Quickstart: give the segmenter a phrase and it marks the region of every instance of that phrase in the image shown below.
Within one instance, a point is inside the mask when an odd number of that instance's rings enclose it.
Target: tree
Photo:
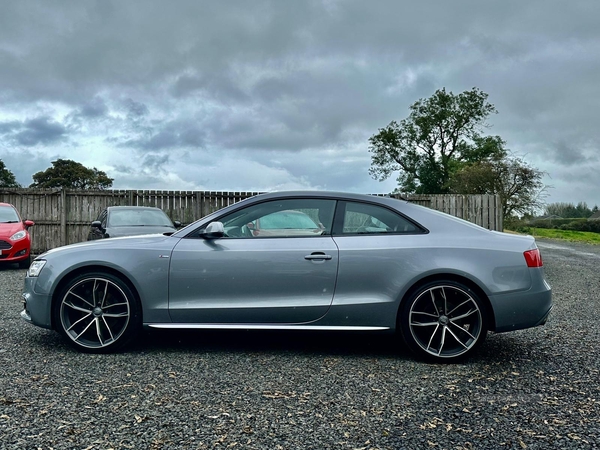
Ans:
[[[75,161],[59,159],[51,162],[53,166],[43,171],[38,172],[33,175],[34,182],[29,186],[33,188],[51,188],[62,187],[72,189],[106,189],[112,186],[113,179],[108,177],[106,173],[95,168],[90,169]]]
[[[2,160],[0,160],[0,187],[7,188],[18,188],[22,186],[17,182],[14,174],[7,168]]]
[[[555,215],[564,218],[588,218],[599,208],[595,205],[593,210],[589,208],[586,202],[580,202],[576,205],[572,203],[557,202],[549,204],[545,207],[544,213],[546,216]]]
[[[400,190],[409,193],[446,193],[450,192],[449,181],[455,171],[467,164],[493,157],[501,157],[507,153],[503,148],[503,141],[497,136],[489,136],[485,137],[480,134],[482,128],[487,127],[486,120],[489,115],[497,112],[494,106],[487,101],[488,95],[476,88],[456,95],[443,89],[437,90],[430,98],[417,100],[411,107],[409,116],[398,123],[393,121],[369,139],[372,162],[369,172],[372,176],[380,181],[386,179],[394,172],[399,172],[398,181]]]
[[[519,215],[532,214],[538,209],[542,207],[545,188],[542,179],[545,173],[527,164],[523,159],[507,153],[504,157],[489,158],[465,165],[454,174],[449,184],[451,193],[472,194],[499,194],[503,211],[503,217],[506,219],[515,214]]]

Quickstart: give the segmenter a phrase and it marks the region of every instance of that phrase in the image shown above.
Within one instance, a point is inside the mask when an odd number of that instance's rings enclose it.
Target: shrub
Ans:
[[[561,219],[534,219],[528,222],[529,226],[538,228],[555,229],[563,229],[562,227],[563,225],[576,226],[570,224],[579,223],[584,223],[588,221],[588,220],[584,218],[579,218],[575,219],[573,218],[565,219],[559,218]],[[563,228],[566,229],[573,229],[571,228]]]

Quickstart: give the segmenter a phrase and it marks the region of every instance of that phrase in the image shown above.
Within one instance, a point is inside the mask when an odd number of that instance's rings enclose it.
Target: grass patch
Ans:
[[[577,231],[567,230],[551,229],[528,227],[526,229],[518,230],[525,234],[529,234],[535,237],[538,237],[564,240],[576,242],[581,242],[591,244],[600,244],[600,233]]]

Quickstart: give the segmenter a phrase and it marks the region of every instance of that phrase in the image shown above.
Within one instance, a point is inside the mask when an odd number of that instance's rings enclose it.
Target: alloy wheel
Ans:
[[[475,347],[484,331],[483,316],[479,303],[475,297],[459,287],[451,285],[434,285],[423,290],[413,301],[409,311],[408,323],[412,337],[417,345],[429,356],[437,358],[455,358],[465,354]]]
[[[59,314],[61,325],[64,332],[76,345],[91,350],[104,348],[115,344],[127,330],[131,315],[131,301],[122,288],[115,282],[107,278],[99,277],[90,277],[79,280],[66,290],[61,300]]]

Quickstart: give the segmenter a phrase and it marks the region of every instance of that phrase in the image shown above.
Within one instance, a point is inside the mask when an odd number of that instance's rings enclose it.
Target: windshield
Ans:
[[[166,214],[162,210],[144,209],[117,209],[110,211],[108,219],[108,226],[113,227],[136,226],[161,226],[174,228],[173,224]]]
[[[9,206],[0,206],[0,223],[15,223],[20,222],[20,219],[16,211],[13,207]]]

